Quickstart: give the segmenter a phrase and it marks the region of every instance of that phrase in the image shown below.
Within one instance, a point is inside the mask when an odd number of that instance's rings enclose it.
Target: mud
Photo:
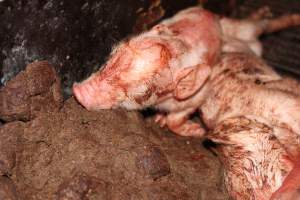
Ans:
[[[6,177],[2,176],[4,177],[0,177],[0,199],[7,200],[19,200],[19,196],[18,198],[16,191],[16,188],[14,184],[11,180]]]
[[[109,200],[114,199],[161,200],[165,199],[196,200],[200,199],[215,200],[228,199],[222,183],[222,170],[219,162],[215,156],[204,148],[198,139],[182,138],[163,130],[154,124],[151,119],[145,120],[140,113],[121,110],[105,110],[98,112],[89,112],[77,103],[74,99],[70,98],[63,103],[62,107],[41,112],[37,112],[34,117],[22,122],[18,118],[14,118],[0,127],[0,172],[1,176],[0,183],[0,194],[8,199],[41,200],[51,199],[68,200],[105,199]],[[26,75],[24,79],[16,78],[12,80],[18,85],[31,80],[32,76]],[[37,103],[44,110],[49,107],[50,102],[42,104],[38,101],[30,101],[33,108]],[[48,92],[52,90],[51,84],[41,84],[40,91]],[[21,87],[20,94],[27,93],[28,87]],[[26,70],[19,75],[26,74],[32,65],[29,65]],[[23,110],[16,110],[13,116],[18,116],[18,111],[23,114]],[[42,75],[46,72],[39,69],[38,74]],[[8,90],[10,83],[1,90]],[[54,98],[47,98],[54,104]],[[31,95],[28,99],[35,98]]]

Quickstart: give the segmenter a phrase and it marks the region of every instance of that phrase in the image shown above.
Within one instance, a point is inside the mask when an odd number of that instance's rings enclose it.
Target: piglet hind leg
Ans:
[[[300,26],[300,14],[289,14],[283,15],[279,17],[271,19],[266,19],[266,15],[265,12],[260,14],[259,10],[258,9],[257,14],[252,14],[252,17],[249,18],[252,19],[252,23],[254,24],[255,29],[253,37],[257,38],[261,35],[266,33],[270,33],[280,31],[291,27]]]
[[[263,34],[275,32],[283,30],[292,27],[300,25],[300,14],[288,14],[276,18],[270,19],[268,18],[271,16],[269,8],[264,7],[254,12],[247,18],[243,20],[238,20],[234,19],[226,18],[221,19],[221,26],[224,34],[225,42],[227,46],[231,43],[227,41],[229,37],[229,41],[241,41],[245,46],[245,44],[257,55],[261,56],[262,52],[262,48],[260,42],[258,41],[258,37]],[[239,48],[235,50],[239,52]]]
[[[166,126],[172,131],[177,134],[181,136],[204,137],[205,131],[201,126],[200,124],[188,119],[190,114],[194,112],[196,110],[194,109],[188,109],[183,111],[177,112],[172,112],[166,115],[158,114],[155,119],[156,122],[160,124],[161,127]]]
[[[295,26],[300,26],[300,14],[289,14],[273,19],[267,20],[266,24],[263,28],[262,26],[262,33],[270,33],[278,31],[289,28]]]
[[[288,14],[278,17],[270,19],[271,11],[267,7],[263,7],[254,12],[247,18],[243,20],[240,20],[225,18],[221,20],[221,25],[224,30],[224,34],[243,40],[248,41],[257,39],[261,35],[265,33],[270,33],[280,31],[292,27],[296,26],[300,26],[300,14]]]

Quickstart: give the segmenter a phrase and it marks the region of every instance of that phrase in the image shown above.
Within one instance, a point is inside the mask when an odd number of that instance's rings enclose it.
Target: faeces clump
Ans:
[[[41,112],[41,113],[50,111],[55,110],[61,107],[63,98],[62,99],[60,80],[53,67],[46,61],[37,61],[39,62],[34,62],[28,65],[25,70],[21,72],[13,79],[7,82],[5,87],[0,88],[0,119],[7,121],[14,121],[16,120],[27,121],[34,118]]]
[[[17,194],[16,188],[13,182],[8,178],[4,176],[0,176],[0,199],[3,200],[20,200],[20,199]]]
[[[138,113],[120,110],[93,112],[88,111],[79,105],[72,97],[65,102],[61,110],[41,115],[26,124],[22,136],[22,149],[17,153],[16,166],[12,177],[22,195],[28,199],[92,199],[91,196],[102,195],[103,199],[138,199],[142,200],[161,199],[173,199],[196,200],[208,190],[215,191],[215,199],[223,200],[225,193],[219,186],[221,182],[220,171],[220,164],[212,154],[201,147],[198,140],[192,139],[183,139],[167,133],[161,130],[157,131],[147,126]],[[203,155],[202,159],[193,159],[193,155]]]
[[[105,182],[101,180],[89,176],[85,174],[76,174],[75,176],[61,184],[57,193],[57,200],[71,200],[92,199],[110,199],[110,196],[108,196],[109,190],[110,190],[109,185]]]
[[[5,176],[10,176],[12,173],[12,171],[16,164],[16,153],[18,148],[20,148],[19,142],[19,138],[21,133],[22,132],[24,127],[24,123],[22,122],[11,122],[13,123],[8,123],[0,127],[0,176],[4,175]]]

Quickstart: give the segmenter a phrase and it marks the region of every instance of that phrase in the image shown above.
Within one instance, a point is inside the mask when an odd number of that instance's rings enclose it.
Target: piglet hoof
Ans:
[[[165,115],[161,114],[156,114],[154,118],[155,123],[160,124],[158,125],[162,128],[165,127],[167,123],[167,119]]]
[[[205,134],[205,130],[200,126],[201,125],[192,121],[188,121],[183,124],[179,126],[174,128],[170,127],[171,130],[181,136],[194,137],[200,138],[204,136]]]
[[[193,124],[189,126],[187,130],[184,134],[183,136],[188,136],[200,138],[204,136],[205,134],[205,130],[202,128],[201,128],[199,124]]]

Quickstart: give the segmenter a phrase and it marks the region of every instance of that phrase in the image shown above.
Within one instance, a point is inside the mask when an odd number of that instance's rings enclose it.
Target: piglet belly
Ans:
[[[271,200],[300,200],[300,162],[297,162],[292,170],[285,179],[280,188],[272,195]]]

